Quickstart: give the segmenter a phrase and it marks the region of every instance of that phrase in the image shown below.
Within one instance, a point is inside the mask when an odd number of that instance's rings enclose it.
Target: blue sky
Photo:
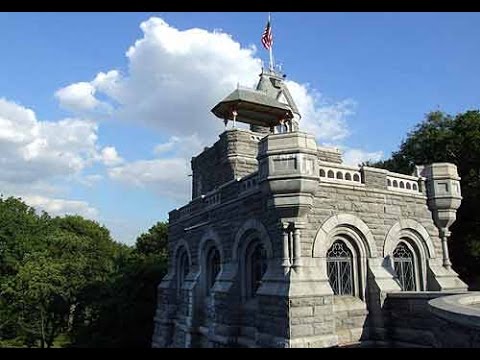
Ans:
[[[266,19],[266,13],[0,13],[0,160],[4,170],[0,172],[0,193],[24,197],[31,204],[55,214],[78,213],[95,219],[109,227],[117,240],[132,244],[137,236],[159,220],[165,220],[169,210],[182,205],[189,197],[188,161],[191,156],[216,139],[223,126],[208,110],[238,83],[252,86],[260,69],[259,59],[266,61],[268,54],[261,46],[260,38]],[[302,112],[304,129],[315,133],[318,143],[340,147],[349,163],[389,156],[427,112],[438,109],[454,114],[479,107],[478,80],[480,76],[480,15],[476,13],[299,13],[273,13],[274,54],[291,82],[291,89]]]

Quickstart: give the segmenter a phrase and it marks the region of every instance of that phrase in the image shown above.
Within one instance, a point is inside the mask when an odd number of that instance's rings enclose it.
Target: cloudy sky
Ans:
[[[159,220],[167,219],[168,211],[185,203],[190,197],[189,159],[217,139],[224,126],[209,110],[238,85],[252,86],[256,83],[262,62],[269,59],[259,40],[266,21],[266,13],[0,13],[0,194],[21,196],[26,202],[53,215],[79,214],[107,225],[116,240],[132,244],[137,236]],[[289,87],[302,115],[301,128],[315,134],[319,144],[342,149],[346,163],[351,164],[388,157],[427,112],[438,109],[453,113],[479,107],[478,79],[480,75],[480,15],[460,13],[273,13],[274,54],[287,76]]]

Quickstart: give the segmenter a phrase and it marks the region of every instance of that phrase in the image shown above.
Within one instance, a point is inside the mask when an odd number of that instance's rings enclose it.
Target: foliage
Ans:
[[[437,162],[450,162],[456,164],[461,178],[461,185],[463,198],[461,207],[457,210],[457,219],[451,228],[452,233],[449,244],[453,267],[469,285],[471,289],[480,289],[480,209],[477,204],[480,203],[480,113],[477,109],[453,116],[438,111],[427,114],[426,119],[415,128],[402,143],[399,150],[393,153],[390,159],[373,165],[393,171],[411,174],[415,165]]]
[[[149,229],[147,233],[141,234],[137,239],[135,247],[138,252],[144,254],[152,254],[165,255],[166,257],[167,244],[168,224],[165,222],[158,222]]]
[[[156,296],[156,287],[166,271],[166,224],[159,223],[152,227],[148,233],[140,236],[134,248],[114,242],[107,228],[95,222],[78,216],[69,216],[52,218],[46,213],[38,214],[19,199],[11,198],[4,199],[0,197],[0,347],[32,347],[73,346],[92,347],[149,347],[151,339]]]

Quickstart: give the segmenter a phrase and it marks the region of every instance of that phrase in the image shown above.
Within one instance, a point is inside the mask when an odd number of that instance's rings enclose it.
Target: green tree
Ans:
[[[471,289],[480,289],[480,209],[478,205],[480,201],[480,111],[473,110],[453,116],[437,111],[427,114],[426,119],[413,130],[402,143],[399,150],[393,153],[390,159],[374,164],[389,170],[408,174],[412,173],[415,164],[426,164],[434,162],[450,162],[456,164],[461,178],[461,182],[463,201],[457,212],[457,219],[451,228],[452,234],[449,242],[450,252],[454,268],[469,285]]]
[[[136,246],[132,248],[124,245],[117,245],[114,254],[114,269],[103,282],[92,283],[83,289],[81,305],[85,307],[85,311],[79,312],[84,315],[82,319],[77,318],[73,336],[74,340],[71,346],[82,347],[150,347],[153,330],[153,321],[156,305],[157,286],[166,272],[167,262],[167,223],[157,223],[145,233],[137,237]]]
[[[166,255],[167,251],[168,225],[168,223],[164,222],[158,222],[148,230],[148,232],[142,234],[137,238],[135,247],[138,252],[146,255],[153,254]]]

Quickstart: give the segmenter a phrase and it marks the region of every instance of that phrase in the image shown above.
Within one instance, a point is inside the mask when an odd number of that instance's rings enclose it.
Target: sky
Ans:
[[[237,86],[255,86],[263,62],[268,63],[268,53],[259,42],[266,22],[267,13],[128,13],[0,13],[0,194],[20,197],[28,204],[53,215],[76,214],[95,220],[109,228],[115,240],[132,245],[137,236],[159,221],[167,220],[169,211],[185,204],[190,198],[190,158],[215,142],[224,125],[209,110]],[[302,114],[301,129],[313,133],[319,145],[336,147],[343,152],[345,163],[355,165],[364,161],[388,158],[429,111],[438,110],[453,114],[479,108],[480,48],[480,13],[272,13],[273,49],[275,59],[287,76],[287,84]]]

